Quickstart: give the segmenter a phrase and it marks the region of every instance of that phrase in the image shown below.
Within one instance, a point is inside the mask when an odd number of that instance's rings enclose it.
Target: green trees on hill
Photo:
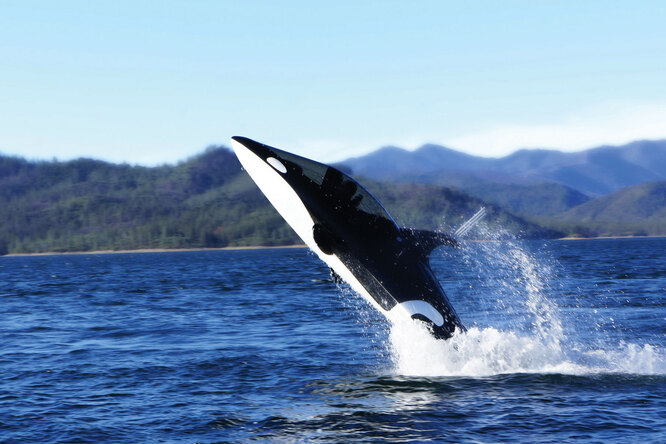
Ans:
[[[478,210],[482,207],[486,207],[487,211],[485,222],[494,227],[500,227],[519,236],[531,238],[550,238],[562,236],[562,232],[552,229],[545,228],[516,216],[495,205],[490,204],[455,189],[415,183],[392,184],[363,181],[371,192],[379,198],[400,225],[420,228],[453,230],[462,224]]]
[[[558,216],[551,224],[581,226],[589,233],[600,236],[666,235],[666,180],[657,182],[649,182],[624,188],[609,195],[603,196],[580,205]]]
[[[152,168],[112,164],[86,159],[64,162],[28,162],[23,159],[0,157],[0,204],[3,210],[0,219],[0,246],[4,253],[23,252],[110,250],[149,248],[197,248],[242,245],[282,245],[297,242],[296,236],[267,204],[263,196],[243,173],[234,155],[229,150],[213,147],[201,155],[177,165]]]

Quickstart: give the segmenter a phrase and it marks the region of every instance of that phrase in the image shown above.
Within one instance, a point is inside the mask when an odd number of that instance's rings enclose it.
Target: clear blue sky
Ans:
[[[228,1],[0,1],[0,153],[40,159],[90,157],[150,165],[181,160],[202,151],[208,144],[227,144],[232,135],[242,135],[325,161],[338,160],[392,144],[411,149],[430,141],[479,155],[499,156],[523,147],[552,147],[571,151],[606,143],[617,144],[640,138],[666,138],[666,2],[662,1]]]

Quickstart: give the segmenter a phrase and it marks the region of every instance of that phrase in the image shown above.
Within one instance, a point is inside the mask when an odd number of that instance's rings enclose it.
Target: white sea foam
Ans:
[[[492,306],[481,307],[479,311],[485,310],[495,322],[474,326],[465,333],[458,333],[446,341],[434,339],[423,323],[408,321],[392,324],[387,346],[397,374],[416,376],[468,376],[479,377],[510,373],[550,373],[573,374],[623,373],[636,374],[666,374],[666,359],[664,351],[653,345],[611,341],[591,336],[604,333],[596,331],[576,332],[574,320],[566,319],[566,330],[559,308],[548,296],[553,287],[552,281],[557,281],[554,270],[559,266],[553,259],[527,251],[517,242],[505,239],[501,242],[482,242],[467,245],[462,251],[463,262],[473,270],[485,299],[492,301]]]
[[[620,344],[613,350],[596,349],[580,350],[566,348],[542,338],[509,331],[501,331],[494,328],[471,328],[465,333],[459,333],[447,341],[438,340],[432,337],[425,327],[413,321],[392,325],[389,340],[395,372],[402,375],[417,376],[464,376],[479,377],[511,373],[540,373],[583,374],[605,373],[666,374],[666,363],[663,355],[658,348],[650,345]]]

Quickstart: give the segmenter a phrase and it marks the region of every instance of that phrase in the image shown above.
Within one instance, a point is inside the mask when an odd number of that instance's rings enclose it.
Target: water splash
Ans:
[[[491,241],[466,243],[458,253],[451,253],[439,263],[434,260],[433,267],[444,274],[444,286],[472,296],[463,304],[463,319],[478,319],[467,332],[457,334],[447,342],[434,339],[423,324],[408,321],[391,325],[387,345],[396,373],[413,376],[469,376],[478,377],[509,373],[551,373],[574,374],[617,373],[646,374],[666,374],[666,359],[663,352],[658,346],[625,342],[614,342],[598,331],[598,322],[591,328],[573,316],[566,317],[549,296],[561,290],[559,264],[545,253],[535,254],[515,240],[507,239],[505,233],[498,233]],[[456,271],[445,274],[454,259],[458,260],[460,265]],[[454,300],[456,308],[462,304]]]
[[[358,295],[347,283],[331,277],[338,290],[337,294],[342,305],[352,315],[355,320],[356,325],[360,327],[362,334],[367,341],[367,348],[372,349],[379,359],[384,361],[391,360],[391,351],[386,346],[390,329],[390,323],[385,317],[380,315],[368,301]]]
[[[472,327],[465,333],[455,335],[448,341],[435,340],[424,326],[414,322],[391,325],[390,348],[395,372],[400,375],[433,377],[440,376],[463,376],[480,377],[512,373],[532,373],[587,374],[603,373],[666,374],[666,363],[658,348],[652,345],[620,344],[613,350],[598,349],[580,350],[555,348],[540,338],[512,331],[503,331],[492,327],[482,328]]]

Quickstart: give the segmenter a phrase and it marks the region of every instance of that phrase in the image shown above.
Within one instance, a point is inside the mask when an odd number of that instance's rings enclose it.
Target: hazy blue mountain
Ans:
[[[354,173],[360,175],[380,180],[392,179],[396,177],[407,178],[448,170],[466,171],[486,169],[493,165],[494,159],[473,156],[441,146],[429,144],[423,146],[416,150],[410,151],[397,147],[391,146],[385,147],[364,156],[349,159],[340,163],[352,168]]]
[[[501,158],[486,158],[470,155],[437,145],[426,145],[412,152],[394,147],[384,148],[364,156],[346,160],[341,163],[351,169],[355,174],[380,180],[411,181],[459,186],[466,190],[470,183],[459,179],[466,178],[475,183],[520,184],[532,184],[546,182],[554,182],[592,196],[607,194],[624,187],[650,181],[666,180],[666,140],[654,141],[639,141],[618,147],[606,146],[573,153],[539,149],[522,150]]]

